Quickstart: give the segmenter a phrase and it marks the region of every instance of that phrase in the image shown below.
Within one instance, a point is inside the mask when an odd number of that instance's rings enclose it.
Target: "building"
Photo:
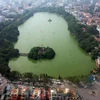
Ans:
[[[96,58],[96,67],[100,67],[100,58],[99,56],[97,60]]]
[[[98,65],[100,68],[100,57],[98,57]]]

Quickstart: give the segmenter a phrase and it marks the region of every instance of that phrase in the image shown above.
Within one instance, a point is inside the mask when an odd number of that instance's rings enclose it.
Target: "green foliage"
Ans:
[[[0,73],[4,75],[5,75],[10,72],[10,68],[8,67],[8,63],[10,59],[14,57],[18,57],[19,55],[19,50],[18,49],[14,49],[14,47],[12,43],[12,42],[16,42],[17,41],[17,37],[19,34],[19,30],[18,32],[17,25],[15,23],[11,24],[13,23],[8,21],[6,22],[0,23]]]
[[[70,76],[66,77],[66,79],[72,82],[77,84],[78,83],[81,81],[85,82],[85,83],[89,82],[89,76],[87,75],[83,75],[79,76],[72,76],[68,77]]]
[[[59,74],[58,79],[61,80],[62,80],[62,78]]]
[[[30,51],[28,55],[28,57],[35,60],[42,59],[53,59],[55,55],[55,53],[53,49],[48,47],[47,48],[43,47],[33,47]]]
[[[24,73],[23,76],[25,78],[30,78],[30,80],[33,76],[33,73]]]
[[[4,74],[8,72],[6,71],[9,70],[8,64],[9,60],[13,57],[17,57],[19,54],[19,50],[15,49],[14,48],[11,42],[7,41],[3,39],[0,39],[0,73]]]
[[[5,59],[8,60],[13,57],[17,57],[19,54],[19,50],[18,49],[14,49],[14,48],[11,42],[7,41],[3,39],[0,39],[0,56],[1,54],[0,58],[1,57]]]
[[[12,42],[17,42],[18,38],[17,40],[17,36],[19,35],[19,32],[16,25],[14,24],[9,23],[9,25],[7,27],[5,24],[3,28],[2,24],[0,25],[2,28],[0,33],[0,37],[2,37],[4,39],[8,40]],[[6,22],[5,23],[6,25]]]
[[[95,59],[93,60],[97,59],[97,56],[100,56],[100,47],[98,47],[98,48],[91,51],[92,57],[92,59]]]
[[[24,81],[31,82],[29,81],[33,82],[33,83],[38,81],[39,80],[39,76],[30,72],[28,72],[21,74],[21,75]]]
[[[20,76],[21,76],[20,72],[16,71],[11,71],[9,75],[10,79],[13,80],[19,80]]]
[[[86,27],[88,34],[89,32],[92,36],[93,35],[99,34],[99,32],[96,28],[98,27],[95,25],[91,25],[93,26],[88,26]]]
[[[9,69],[9,68],[6,63],[7,62],[3,62],[3,64],[0,64],[0,72],[2,75],[6,75],[6,74]]]
[[[11,53],[11,56],[14,57],[18,57],[19,55],[19,50],[17,49],[13,49]]]
[[[48,81],[49,76],[46,74],[40,74],[40,80],[47,83]]]

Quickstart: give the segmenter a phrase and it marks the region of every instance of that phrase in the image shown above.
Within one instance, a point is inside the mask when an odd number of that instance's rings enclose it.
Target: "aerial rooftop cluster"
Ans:
[[[60,99],[64,100],[73,99],[77,99],[81,100],[80,99],[79,95],[75,89],[69,87],[69,86],[63,84],[65,83],[61,82],[59,81],[61,80],[53,79],[52,80],[52,85],[48,84],[48,83],[46,84],[38,82],[35,82],[33,86],[33,82],[32,81],[28,82],[16,81],[12,81],[12,82],[3,77],[2,76],[0,73],[0,83],[1,81],[0,88],[0,100],[56,100]]]

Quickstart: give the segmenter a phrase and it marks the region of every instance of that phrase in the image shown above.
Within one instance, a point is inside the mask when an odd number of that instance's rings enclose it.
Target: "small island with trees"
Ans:
[[[53,59],[55,56],[55,52],[52,48],[46,47],[33,47],[30,51],[28,55],[28,58],[36,60],[43,59]]]
[[[51,18],[50,20],[49,18],[48,22],[52,22]]]

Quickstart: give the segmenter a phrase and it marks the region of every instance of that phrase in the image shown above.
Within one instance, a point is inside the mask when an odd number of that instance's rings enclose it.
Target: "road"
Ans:
[[[79,91],[80,96],[84,98],[83,100],[100,100],[100,94],[99,96],[100,90],[100,83],[96,81],[95,81],[92,86],[92,88],[88,88],[86,89],[82,88],[78,88],[78,93]],[[89,93],[90,91],[94,90],[98,92],[97,96],[95,96]]]

